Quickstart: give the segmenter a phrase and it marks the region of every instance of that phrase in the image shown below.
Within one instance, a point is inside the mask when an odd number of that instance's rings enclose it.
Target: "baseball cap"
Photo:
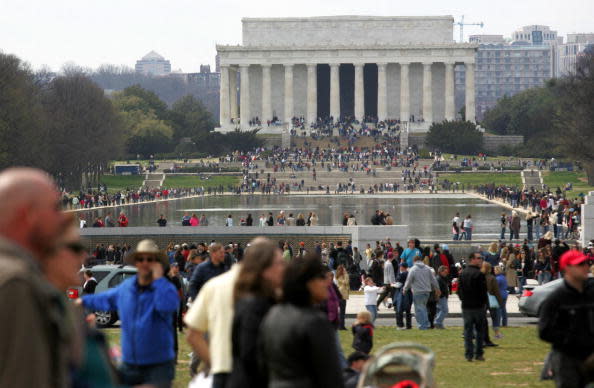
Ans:
[[[585,255],[579,251],[575,250],[571,250],[566,252],[561,256],[560,261],[560,270],[564,270],[566,266],[573,266],[578,265],[586,261],[587,259],[586,255]]]

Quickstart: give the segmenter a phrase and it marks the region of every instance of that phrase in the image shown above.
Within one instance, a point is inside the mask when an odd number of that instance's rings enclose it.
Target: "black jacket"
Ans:
[[[479,268],[469,264],[460,274],[459,281],[458,295],[462,303],[461,305],[462,309],[480,309],[485,308],[488,304],[487,288],[485,275],[481,273]]]
[[[540,338],[552,344],[553,349],[575,358],[583,360],[594,352],[594,279],[589,279],[585,285],[583,294],[579,292],[564,281],[561,287],[557,288],[544,302],[540,310],[539,329]]]
[[[265,388],[267,385],[267,374],[265,368],[260,368],[258,364],[258,345],[259,331],[262,321],[272,305],[270,300],[260,297],[251,296],[242,298],[235,303],[234,314],[232,328],[232,340],[233,368],[229,378],[227,388],[243,387],[248,388]]]
[[[373,324],[357,324],[352,327],[353,341],[352,347],[357,351],[360,351],[364,353],[369,354],[373,346]]]
[[[327,319],[320,311],[310,307],[300,307],[285,303],[272,307],[263,322],[261,328],[261,348],[260,359],[268,371],[270,388],[342,388],[344,385],[335,342],[336,335]]]
[[[449,290],[448,279],[447,277],[443,277],[439,275],[437,276],[437,280],[440,290],[440,298],[446,297],[447,298],[449,294]]]

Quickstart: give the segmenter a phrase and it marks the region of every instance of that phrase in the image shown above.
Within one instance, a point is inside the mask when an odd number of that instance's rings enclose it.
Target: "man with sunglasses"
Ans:
[[[589,277],[589,267],[587,257],[582,252],[575,250],[566,251],[561,257],[559,267],[564,274],[563,283],[560,287],[556,288],[544,302],[540,310],[539,331],[540,339],[552,343],[552,351],[550,355],[551,370],[557,387],[585,387],[594,381],[594,280]]]
[[[5,316],[0,321],[0,387],[60,387],[69,385],[65,348],[71,334],[63,329],[65,321],[64,306],[60,301],[63,295],[46,281],[41,269],[46,259],[58,250],[59,240],[70,221],[61,211],[60,196],[53,181],[46,173],[40,170],[27,168],[11,168],[0,172],[0,259],[0,308]]]
[[[179,299],[175,287],[164,276],[168,263],[167,255],[159,249],[153,240],[143,240],[138,243],[136,250],[127,256],[127,260],[134,263],[138,271],[137,275],[126,280],[115,288],[99,294],[83,296],[82,301],[85,308],[103,311],[117,311],[121,321],[122,363],[120,370],[122,382],[127,385],[152,384],[161,387],[169,387],[174,378],[175,368],[174,338],[172,332],[174,314],[178,309]]]

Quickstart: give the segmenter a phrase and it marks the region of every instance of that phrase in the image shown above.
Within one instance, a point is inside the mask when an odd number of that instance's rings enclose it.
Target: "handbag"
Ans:
[[[489,306],[489,308],[494,308],[492,309],[498,308],[500,307],[497,299],[494,295],[490,294],[488,294]]]
[[[213,383],[213,379],[212,374],[206,375],[206,374],[202,372],[198,374],[189,382],[188,388],[211,388]]]

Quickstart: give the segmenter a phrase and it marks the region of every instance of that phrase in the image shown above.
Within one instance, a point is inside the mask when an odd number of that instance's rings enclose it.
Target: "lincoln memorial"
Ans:
[[[287,18],[243,18],[242,23],[243,44],[239,45],[217,45],[221,71],[220,92],[220,131],[227,131],[240,127],[242,131],[250,128],[250,121],[257,117],[266,127],[266,122],[275,118],[284,128],[291,123],[291,117],[304,117],[307,123],[314,123],[319,116],[337,118],[348,116],[361,120],[365,117],[375,117],[380,120],[394,119],[415,124],[418,131],[428,130],[430,123],[456,119],[454,99],[454,65],[464,65],[466,69],[465,109],[467,120],[475,121],[474,63],[477,45],[455,43],[453,39],[453,16],[404,17],[334,16],[330,17]]]

